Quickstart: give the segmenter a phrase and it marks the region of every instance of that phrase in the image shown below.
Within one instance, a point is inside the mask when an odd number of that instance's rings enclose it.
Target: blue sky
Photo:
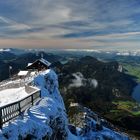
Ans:
[[[48,48],[83,49],[88,49],[123,50],[140,50],[140,0],[0,0],[0,48],[9,47],[40,48]]]

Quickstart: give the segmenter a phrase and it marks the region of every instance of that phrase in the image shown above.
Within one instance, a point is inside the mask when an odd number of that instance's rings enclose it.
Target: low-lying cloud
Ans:
[[[87,78],[89,79],[84,78],[83,74],[80,72],[75,73],[71,74],[73,75],[75,79],[73,79],[71,85],[70,83],[69,88],[74,87],[78,87],[76,88],[83,86],[90,85],[92,87],[97,88],[98,86],[98,81],[95,79]]]
[[[71,75],[73,75],[75,79],[73,79],[71,85],[70,83],[69,87],[81,87],[83,84],[84,79],[85,80],[82,73],[78,72],[73,74]]]

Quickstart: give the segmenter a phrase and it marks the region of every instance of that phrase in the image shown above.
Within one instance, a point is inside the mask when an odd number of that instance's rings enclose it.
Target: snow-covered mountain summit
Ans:
[[[18,140],[22,139],[41,140],[45,139],[56,140],[98,140],[129,140],[129,138],[123,134],[120,134],[114,131],[107,128],[103,127],[99,130],[95,129],[97,121],[90,117],[86,118],[85,119],[85,126],[92,124],[92,127],[89,128],[87,132],[85,128],[76,128],[76,135],[72,134],[69,129],[68,117],[67,116],[65,107],[61,96],[59,91],[58,78],[56,73],[51,69],[47,69],[47,70],[39,72],[38,74],[34,76],[33,80],[31,82],[32,86],[34,86],[40,89],[41,91],[41,99],[33,106],[28,109],[20,116],[15,120],[10,122],[10,123],[5,124],[3,128],[0,132],[0,140]]]

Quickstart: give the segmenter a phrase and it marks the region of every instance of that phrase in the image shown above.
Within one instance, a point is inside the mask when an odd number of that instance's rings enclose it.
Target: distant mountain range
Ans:
[[[107,59],[107,60],[120,58],[123,57],[140,57],[140,50],[134,51],[115,51],[101,50],[85,49],[61,49],[63,50],[55,49],[19,49],[13,48],[9,48],[7,49],[0,49],[0,55],[3,54],[3,55],[7,53],[8,55],[8,52],[10,56],[11,54],[16,55],[20,55],[28,53],[35,53],[37,54],[41,52],[49,53],[53,53],[55,55],[63,55],[65,57],[76,57],[74,56],[81,57],[86,56],[86,55],[95,57],[101,59]],[[1,61],[1,57],[0,59]]]
[[[83,52],[87,53],[100,54],[117,55],[116,56],[118,55],[119,56],[140,56],[140,50],[134,51],[126,51],[128,50],[124,51],[117,51],[113,50],[111,51],[105,50],[107,51],[103,50],[99,50],[87,49],[79,49],[81,50],[77,49],[66,49],[62,51],[69,52],[74,52],[72,53],[76,52],[80,52],[83,53],[81,52],[85,53]]]

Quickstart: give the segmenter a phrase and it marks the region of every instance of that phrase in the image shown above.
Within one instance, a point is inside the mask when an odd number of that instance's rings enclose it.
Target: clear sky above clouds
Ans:
[[[115,49],[132,50],[136,49],[140,50],[140,0],[0,0],[0,48],[9,47],[39,48],[65,48],[72,49],[76,48],[93,49]]]

